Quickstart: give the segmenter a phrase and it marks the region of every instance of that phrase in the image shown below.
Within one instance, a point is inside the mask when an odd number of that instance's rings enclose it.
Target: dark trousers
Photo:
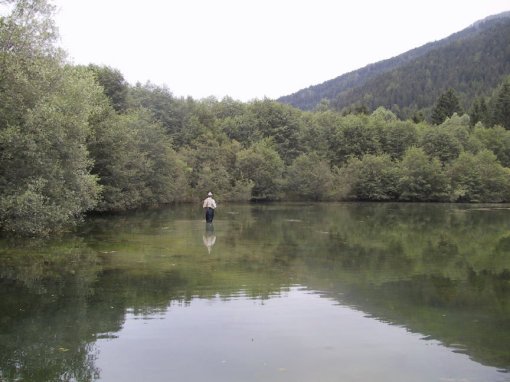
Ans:
[[[214,217],[214,209],[209,207],[207,209],[206,207],[205,215],[206,221],[207,223],[211,223],[213,221]]]

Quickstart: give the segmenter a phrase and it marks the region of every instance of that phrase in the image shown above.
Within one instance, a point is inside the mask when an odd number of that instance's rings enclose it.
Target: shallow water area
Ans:
[[[91,381],[510,381],[510,232],[507,226],[510,210],[503,205],[446,205],[333,203],[329,204],[221,204],[212,226],[204,223],[201,210],[191,206],[176,206],[164,210],[113,216],[91,217],[76,233],[57,240],[21,244],[4,240],[0,252],[0,380],[51,381],[68,380]]]
[[[410,335],[405,328],[386,324],[367,316],[362,312],[340,305],[334,301],[298,287],[293,287],[277,296],[273,296],[263,302],[243,297],[227,300],[217,297],[210,299],[194,299],[187,305],[172,306],[160,315],[145,317],[128,314],[124,325],[117,338],[98,341],[99,356],[97,364],[104,380],[142,380],[161,381],[165,380],[252,381],[373,381],[385,376],[393,381],[425,381],[506,380],[492,369],[473,364],[465,355],[456,354],[436,341],[423,341],[421,334]]]

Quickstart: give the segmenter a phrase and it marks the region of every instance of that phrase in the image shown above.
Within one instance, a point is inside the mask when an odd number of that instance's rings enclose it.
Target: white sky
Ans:
[[[227,95],[242,101],[268,97],[273,99],[328,80],[371,63],[392,57],[429,42],[444,38],[487,16],[510,10],[510,0],[349,0],[144,0],[52,0],[58,9],[56,19],[61,34],[61,46],[68,52],[70,60],[76,64],[90,64],[107,65],[119,70],[130,84],[149,81],[158,85],[166,85],[176,97],[191,95],[195,100],[213,95],[220,99]]]

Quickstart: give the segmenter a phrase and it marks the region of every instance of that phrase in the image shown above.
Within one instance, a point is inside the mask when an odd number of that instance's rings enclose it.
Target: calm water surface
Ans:
[[[220,205],[212,227],[205,224],[200,208],[185,206],[119,216],[91,217],[76,232],[58,240],[17,242],[9,239],[0,243],[0,381],[427,381],[510,381],[510,205],[364,204],[314,204]]]

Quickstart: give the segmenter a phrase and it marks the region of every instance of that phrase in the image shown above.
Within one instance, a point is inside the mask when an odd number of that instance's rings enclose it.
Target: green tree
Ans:
[[[493,107],[492,118],[493,125],[499,124],[505,128],[505,129],[510,130],[510,76],[501,86],[496,94]]]
[[[510,167],[510,131],[505,129],[501,126],[495,126],[491,128],[486,128],[480,125],[475,126],[473,136],[479,140],[483,145],[486,148],[492,151],[496,156],[499,162],[505,167]]]
[[[413,122],[417,124],[422,122],[425,121],[425,116],[423,111],[421,110],[412,110],[410,113],[410,117]]]
[[[175,201],[180,199],[186,191],[186,181],[184,163],[179,160],[176,154],[172,149],[170,140],[161,126],[153,122],[150,115],[140,110],[133,110],[120,115],[112,113],[109,117],[96,125],[94,135],[89,145],[90,151],[94,159],[93,173],[99,177],[103,190],[101,202],[98,208],[102,210],[114,210],[121,211],[146,206],[151,206]]]
[[[287,185],[289,193],[305,199],[317,201],[322,200],[326,200],[330,198],[333,192],[334,176],[327,162],[321,159],[317,154],[313,153],[303,154],[296,158],[287,170]]]
[[[466,114],[461,115],[455,114],[445,120],[439,127],[444,129],[451,133],[453,137],[457,140],[464,150],[473,150],[477,148],[471,146],[470,136],[472,132],[472,127],[470,121],[470,117]]]
[[[265,139],[258,142],[249,148],[241,151],[237,154],[237,165],[241,172],[241,177],[253,181],[252,198],[257,199],[277,199],[281,190],[284,167],[284,164],[270,139]]]
[[[458,156],[462,150],[462,144],[451,129],[441,126],[436,127],[427,127],[424,132],[420,140],[420,145],[428,156],[437,158],[443,163],[450,161],[458,157]]]
[[[184,100],[175,98],[170,90],[165,86],[158,86],[149,82],[144,85],[138,84],[129,88],[128,99],[130,108],[143,108],[151,111],[154,117],[164,128],[167,133],[172,139],[174,147],[178,148],[189,143],[190,139],[188,139],[185,133],[185,122],[186,118],[191,112],[191,102]]]
[[[54,92],[52,85],[59,80],[60,74],[57,69],[63,64],[63,52],[56,48],[54,44],[58,36],[56,28],[52,18],[55,8],[43,0],[14,1],[12,12],[5,16],[0,16],[0,128],[15,125],[23,122],[24,116],[28,109],[33,109],[41,97]]]
[[[438,159],[429,157],[422,148],[413,147],[407,150],[400,164],[400,178],[398,182],[398,188],[400,196],[400,200],[409,201],[445,201],[449,199],[450,190],[448,180]]]
[[[221,141],[227,138],[220,129],[219,123],[212,106],[210,100],[196,101],[190,98],[186,100],[184,107],[185,107],[184,117],[181,130],[173,137],[178,146],[193,146],[194,142],[199,141],[203,141],[203,137],[210,136],[216,140]]]
[[[241,149],[241,145],[237,142],[228,140],[223,134],[214,134],[211,130],[193,140],[190,145],[182,148],[179,152],[186,164],[188,175],[188,181],[192,192],[190,200],[195,200],[204,196],[210,190],[223,200],[249,200],[251,193],[252,183],[241,175],[237,166],[237,157],[238,153]]]
[[[432,111],[431,120],[433,124],[438,125],[444,122],[445,119],[452,116],[455,113],[462,114],[462,110],[460,106],[459,100],[454,90],[450,88],[440,95]]]
[[[236,178],[221,164],[215,164],[214,166],[204,165],[198,175],[195,188],[194,199],[203,198],[208,191],[213,191],[216,196],[215,198],[217,202],[222,200],[239,201],[248,201],[251,197],[253,184],[250,180]]]
[[[325,111],[319,111],[311,113],[304,113],[302,118],[305,118],[304,124],[304,128],[302,132],[302,141],[306,152],[314,151],[322,157],[328,159],[332,164],[334,161],[334,155],[331,149],[336,146],[330,141],[335,135],[338,126],[340,125],[342,117],[340,113],[329,110]]]
[[[101,109],[105,100],[100,87],[96,85],[90,73],[64,65],[62,52],[53,45],[57,36],[52,17],[54,8],[43,0],[14,2],[11,14],[0,18],[0,124],[0,224],[1,230],[30,235],[48,234],[73,223],[95,206],[100,189],[97,184],[97,178],[90,174],[91,161],[86,146],[91,133],[89,119]]]
[[[34,108],[24,113],[24,122],[4,128],[0,132],[0,187],[2,191],[0,198],[0,219],[3,230],[24,234],[45,234],[73,223],[85,212],[95,206],[99,191],[96,177],[90,174],[91,161],[85,144],[91,135],[88,120],[98,100],[102,99],[101,89],[95,85],[92,77],[82,72],[69,68],[60,71],[61,79],[59,84],[54,84],[55,91],[40,99]]]
[[[380,107],[371,115],[369,122],[372,128],[376,130],[377,134],[377,138],[382,152],[390,155],[392,159],[401,159],[407,148],[417,144],[418,140],[418,133],[415,123],[399,121],[397,117],[390,111],[384,108]]]
[[[220,128],[230,139],[238,141],[246,148],[254,144],[258,141],[262,139],[262,133],[258,129],[256,116],[250,112],[246,112],[240,115],[226,117],[220,121]]]
[[[255,125],[255,130],[259,132],[262,137],[267,138],[272,138],[280,156],[288,166],[303,150],[300,138],[303,127],[301,123],[301,112],[295,108],[266,99],[259,101],[255,101],[250,104],[248,108],[248,112],[253,114]]]
[[[371,115],[374,119],[385,121],[395,121],[397,120],[397,116],[391,111],[381,106],[376,109]]]
[[[339,125],[335,126],[335,130],[331,132],[331,136],[329,140],[329,147],[331,162],[335,165],[342,165],[351,157],[361,158],[366,154],[376,154],[380,152],[380,143],[378,139],[378,133],[377,129],[372,127],[369,122],[369,118],[365,115],[348,115],[340,119]]]
[[[503,167],[497,160],[496,156],[490,150],[483,150],[476,154],[464,152],[453,162],[449,170],[455,199],[464,202],[501,202],[508,201],[510,197],[510,169]]]
[[[478,122],[482,122],[485,125],[489,125],[490,115],[488,106],[486,101],[484,97],[480,97],[475,100],[469,113],[470,117],[471,126],[475,126]]]
[[[218,119],[222,119],[235,117],[244,115],[246,111],[246,104],[241,102],[242,101],[237,101],[230,97],[227,96],[218,101],[215,99],[210,100],[213,113]]]
[[[362,159],[352,158],[343,171],[344,176],[349,182],[350,195],[360,200],[370,200],[379,201],[396,199],[398,195],[397,185],[399,180],[399,169],[397,165],[388,154],[377,155],[367,154]]]
[[[101,66],[90,64],[88,67],[94,74],[97,81],[103,87],[105,95],[108,97],[114,109],[118,112],[122,112],[128,110],[128,97],[129,85],[120,71],[116,69],[106,66]]]

